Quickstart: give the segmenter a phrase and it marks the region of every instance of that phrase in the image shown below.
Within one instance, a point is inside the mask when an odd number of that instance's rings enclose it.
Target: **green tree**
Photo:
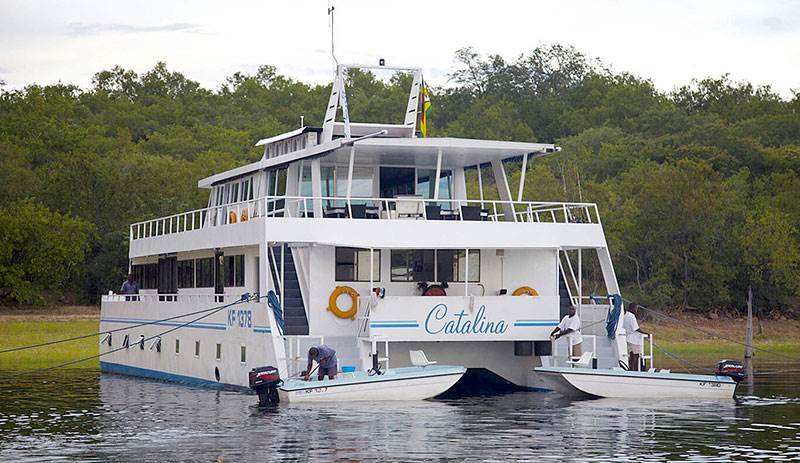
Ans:
[[[91,224],[83,220],[50,211],[42,205],[32,200],[18,200],[0,209],[0,300],[7,302],[32,303],[45,301],[49,292],[72,292],[65,284],[75,280],[80,273],[92,229]]]

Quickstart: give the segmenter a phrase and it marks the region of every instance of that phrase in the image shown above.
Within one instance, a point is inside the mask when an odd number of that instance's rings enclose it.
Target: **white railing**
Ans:
[[[175,302],[197,304],[207,304],[211,307],[224,303],[236,302],[241,299],[241,295],[229,294],[216,294],[212,293],[198,294],[143,294],[105,294],[101,296],[101,302],[107,303],[112,302],[140,302],[144,303],[165,302]]]
[[[582,334],[583,341],[582,344],[582,348],[583,352],[588,352],[585,341],[590,340],[592,345],[591,351],[591,355],[592,360],[597,359],[597,336],[595,335]],[[565,337],[567,345],[567,354],[566,361],[577,362],[581,357],[573,355],[572,334],[569,334]],[[558,350],[558,345],[559,343],[554,340],[552,343],[552,355],[554,359],[558,359],[559,355]],[[591,368],[592,364],[590,363],[589,367]]]
[[[643,351],[640,357],[644,364],[645,372],[649,369],[655,369],[654,365],[653,334],[642,335],[645,340],[643,347]],[[633,368],[630,364],[629,352],[627,352],[627,336],[624,334],[619,335],[625,338],[626,351],[623,356],[629,369]],[[649,348],[645,350],[644,345]],[[647,365],[649,360],[649,366]]]
[[[185,212],[165,217],[130,224],[130,240],[134,240],[197,230],[209,227],[242,223],[258,217],[279,217],[310,218],[314,216],[315,205],[324,218],[376,219],[381,220],[446,220],[469,221],[550,223],[600,223],[599,211],[594,203],[542,202],[519,201],[426,199],[414,196],[390,198],[303,197],[299,196],[266,196],[257,199]]]

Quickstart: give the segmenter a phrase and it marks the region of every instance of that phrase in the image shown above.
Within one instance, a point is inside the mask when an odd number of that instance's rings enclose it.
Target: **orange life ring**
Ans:
[[[246,208],[242,210],[240,214],[241,216],[241,222],[245,222],[249,220],[249,210],[250,209]]]
[[[347,286],[337,286],[331,294],[329,300],[328,310],[338,317],[343,319],[347,318],[354,319],[358,309],[358,302],[359,294],[354,288]],[[351,307],[347,310],[343,310],[338,307],[338,297],[343,294],[346,294],[350,296],[352,302]]]
[[[514,296],[526,295],[531,296],[537,296],[539,295],[537,291],[531,287],[527,286],[523,286],[518,288],[511,294]]]
[[[237,215],[235,211],[229,211],[228,218],[228,223],[231,224],[236,223],[237,221]]]

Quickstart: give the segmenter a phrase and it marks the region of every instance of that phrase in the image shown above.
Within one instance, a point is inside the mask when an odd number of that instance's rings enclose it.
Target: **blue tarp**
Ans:
[[[611,309],[607,317],[606,324],[607,335],[610,339],[614,339],[616,334],[616,328],[620,315],[621,317],[622,307],[623,301],[621,295],[615,294],[610,296],[613,304],[613,308]]]
[[[284,327],[284,321],[282,309],[279,298],[273,290],[270,290],[267,295],[267,301],[268,305],[272,308],[274,316],[280,335],[283,335]]]

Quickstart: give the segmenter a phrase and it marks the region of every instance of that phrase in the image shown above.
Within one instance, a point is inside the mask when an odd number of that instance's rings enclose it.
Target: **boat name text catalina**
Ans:
[[[441,303],[434,306],[427,315],[425,322],[425,329],[428,334],[460,334],[464,335],[475,334],[502,334],[508,329],[505,320],[494,321],[488,320],[485,314],[486,309],[484,305],[480,306],[471,319],[463,308],[460,312],[452,313],[448,318],[448,308],[446,304]]]

